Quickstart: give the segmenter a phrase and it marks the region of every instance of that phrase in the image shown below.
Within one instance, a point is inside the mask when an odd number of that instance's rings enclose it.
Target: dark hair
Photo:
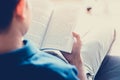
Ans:
[[[8,29],[9,29],[9,24],[10,26],[13,16],[14,10],[15,10],[17,5],[19,2],[19,0],[0,0],[0,32],[2,32]]]

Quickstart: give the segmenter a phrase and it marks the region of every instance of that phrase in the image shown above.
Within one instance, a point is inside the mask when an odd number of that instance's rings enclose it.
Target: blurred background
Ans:
[[[54,7],[61,6],[65,4],[70,4],[82,6],[81,7],[80,11],[81,10],[83,9],[83,11],[91,16],[95,16],[104,18],[108,22],[110,26],[114,26],[114,27],[116,30],[116,40],[113,46],[111,53],[111,55],[115,55],[120,56],[120,0],[44,0],[45,1],[49,1],[52,5],[53,6],[54,4]],[[41,16],[40,15],[39,13],[38,15],[38,11],[40,11],[40,5],[41,5],[43,6],[41,7],[45,7],[42,9],[41,10],[45,10],[46,8],[46,10],[50,9],[50,5],[46,4],[47,5],[43,5],[42,3],[40,4],[40,1],[43,1],[41,0],[30,0],[33,7],[34,7],[33,11],[33,15],[37,16],[32,18],[36,19],[38,17],[37,15]],[[90,9],[89,13],[87,13],[88,8]],[[96,26],[94,27],[100,27],[98,26],[100,25]],[[43,21],[43,19],[40,20]],[[87,29],[86,27],[85,29]]]
[[[111,54],[112,55],[116,55],[120,56],[120,0],[51,0],[56,6],[61,5],[65,3],[72,3],[78,5],[85,4],[83,5],[87,7],[91,7],[95,10],[91,11],[92,15],[100,16],[104,16],[109,17],[111,23],[110,24],[115,26],[115,28],[117,33],[116,37],[117,35],[116,40],[113,46],[113,48]]]

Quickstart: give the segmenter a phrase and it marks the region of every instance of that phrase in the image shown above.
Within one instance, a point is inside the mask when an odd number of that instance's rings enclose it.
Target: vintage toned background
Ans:
[[[92,15],[90,16],[97,16],[104,17],[108,17],[108,21],[110,21],[109,25],[110,23],[110,25],[114,25],[115,29],[116,27],[117,34],[116,41],[113,47],[113,49],[111,53],[113,55],[119,55],[120,57],[120,0],[48,0],[54,4],[54,6],[62,6],[64,4],[68,3],[78,5],[82,5],[81,7],[87,8],[88,7],[92,7],[91,13]],[[41,0],[37,0],[33,1],[35,0],[30,0],[33,8],[37,10],[35,11],[34,9],[33,14],[36,14],[38,10],[39,13],[40,4],[39,4]],[[45,6],[44,8],[46,9]],[[98,27],[97,25],[96,27]]]

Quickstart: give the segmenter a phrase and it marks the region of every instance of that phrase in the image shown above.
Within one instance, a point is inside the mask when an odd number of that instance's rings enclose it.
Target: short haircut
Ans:
[[[15,9],[16,9],[16,7],[20,0],[0,0],[0,33],[6,31],[8,28],[9,30],[9,25],[10,25],[13,18],[13,14]]]

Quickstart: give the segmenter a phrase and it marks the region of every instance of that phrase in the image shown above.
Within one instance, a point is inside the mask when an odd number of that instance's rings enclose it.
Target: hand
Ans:
[[[75,65],[76,67],[81,64],[82,64],[82,61],[80,55],[81,46],[81,42],[80,37],[77,33],[74,32],[72,33],[74,38],[75,38],[72,50],[71,54],[65,53],[63,53],[63,56],[67,59],[69,63]]]
[[[73,36],[75,39],[72,50],[71,54],[63,53],[63,56],[67,59],[70,64],[75,65],[78,70],[78,76],[80,79],[81,80],[87,80],[87,78],[85,74],[83,66],[81,57],[80,53],[81,47],[81,43],[80,36],[76,33],[73,32]]]

